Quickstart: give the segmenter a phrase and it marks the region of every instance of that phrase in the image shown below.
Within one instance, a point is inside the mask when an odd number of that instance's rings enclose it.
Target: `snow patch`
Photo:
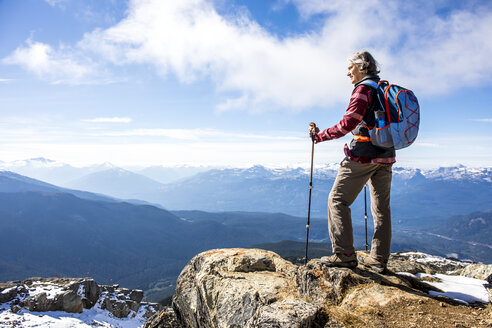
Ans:
[[[5,294],[5,295],[10,293],[12,291],[16,289],[16,287],[10,287],[12,288],[8,288],[0,292],[1,294]]]
[[[470,305],[470,303],[489,303],[490,299],[489,294],[485,286],[488,286],[488,281],[461,276],[457,276],[441,274],[432,274],[420,273],[414,274],[406,272],[397,272],[398,275],[409,276],[422,280],[426,283],[441,290],[443,292],[429,291],[429,294],[435,296],[445,296],[465,305]]]
[[[117,318],[111,315],[108,311],[102,310],[96,306],[91,309],[86,309],[81,313],[69,313],[58,311],[38,313],[40,312],[33,312],[23,309],[19,313],[14,313],[9,310],[1,309],[4,307],[10,307],[9,303],[1,305],[0,311],[0,327],[42,327],[63,328],[67,327],[76,328],[102,327],[127,328],[135,328],[142,327],[146,320],[143,316],[144,310],[139,311],[133,318]]]
[[[62,287],[56,286],[52,284],[40,283],[36,282],[30,287],[29,288],[29,293],[30,297],[35,296],[45,292],[47,299],[51,299],[54,300],[58,294],[64,293],[64,289]]]
[[[489,303],[489,295],[485,285],[488,285],[487,281],[471,278],[460,276],[454,276],[439,274],[430,275],[428,274],[420,273],[416,276],[420,278],[427,277],[437,278],[441,282],[433,281],[427,281],[425,282],[443,291],[443,293],[433,291],[429,291],[429,295],[441,296],[445,296],[467,305],[471,303]]]
[[[81,284],[78,289],[77,291],[77,295],[81,297],[82,299],[86,299],[85,288],[85,286]]]

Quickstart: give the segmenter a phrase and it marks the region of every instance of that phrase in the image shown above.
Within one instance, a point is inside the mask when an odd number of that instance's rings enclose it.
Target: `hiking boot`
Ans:
[[[370,268],[374,271],[378,273],[382,273],[387,269],[387,265],[386,262],[383,262],[376,260],[370,256],[366,256],[364,257],[359,257],[359,259],[358,259],[362,265]]]
[[[352,269],[356,268],[358,264],[357,258],[355,253],[347,254],[339,253],[337,253],[331,256],[325,256],[320,259],[323,264],[330,267],[344,267]]]

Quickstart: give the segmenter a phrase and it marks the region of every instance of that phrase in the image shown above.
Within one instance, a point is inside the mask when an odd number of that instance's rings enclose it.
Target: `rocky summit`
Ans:
[[[145,320],[164,308],[159,304],[142,302],[144,293],[140,290],[121,288],[117,285],[98,285],[92,278],[32,278],[22,281],[12,281],[0,284],[0,327],[20,327],[26,319],[14,314],[37,313],[44,313],[56,311],[63,313],[81,313],[87,309],[92,309],[98,312],[108,311],[114,318],[140,317]],[[33,326],[44,325],[52,326],[50,324],[41,324],[36,322]],[[71,326],[75,327],[73,322]]]
[[[237,327],[322,327],[326,328],[359,327],[402,327],[406,328],[417,327],[492,327],[492,312],[490,302],[490,291],[492,280],[492,265],[474,264],[434,257],[414,252],[392,254],[386,271],[382,274],[360,265],[355,269],[335,268],[327,267],[321,259],[313,259],[306,265],[298,266],[289,262],[272,252],[255,249],[219,249],[205,252],[196,256],[186,265],[178,279],[172,311],[168,309],[156,314],[147,321],[145,328],[170,327],[216,328]],[[458,281],[457,285],[465,288],[453,292],[449,282],[453,279]],[[359,257],[368,256],[363,252],[358,252]]]

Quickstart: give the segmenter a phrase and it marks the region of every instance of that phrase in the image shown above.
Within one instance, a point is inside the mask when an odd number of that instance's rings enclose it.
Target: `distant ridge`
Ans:
[[[76,189],[100,193],[120,198],[138,198],[139,193],[151,192],[160,188],[162,184],[145,176],[120,168],[114,167],[102,171],[94,172],[67,183],[65,185],[68,187]]]
[[[5,171],[0,171],[0,192],[46,192],[67,193],[72,194],[83,199],[106,201],[116,201],[115,199],[104,195],[100,195],[84,191],[68,189],[60,187],[41,181],[24,176],[13,172]]]
[[[163,184],[144,175],[147,170],[140,168],[136,172],[115,167],[108,163],[84,169],[86,173],[84,178],[73,179],[69,189],[82,189],[90,192],[107,194],[114,197],[144,201],[174,210],[202,210],[210,212],[227,211],[242,211],[279,212],[297,216],[305,216],[307,200],[307,187],[309,180],[309,171],[304,168],[269,168],[258,165],[248,168],[211,169],[202,171],[188,167],[176,168],[152,167],[153,176],[164,176],[173,172],[181,177],[180,172],[192,175],[167,184]],[[444,220],[453,215],[492,210],[492,168],[471,168],[460,165],[452,167],[444,167],[436,169],[417,169],[393,167],[392,204],[395,225],[418,225],[427,224],[430,216],[433,220]],[[319,165],[314,169],[312,215],[326,218],[326,200],[336,175],[338,165],[334,164]],[[48,163],[49,169],[40,165],[38,169],[46,175],[67,168],[57,163],[56,168],[50,166],[53,161],[45,159],[32,159],[37,163]],[[354,220],[360,220],[363,216],[363,203],[361,195],[353,205]]]

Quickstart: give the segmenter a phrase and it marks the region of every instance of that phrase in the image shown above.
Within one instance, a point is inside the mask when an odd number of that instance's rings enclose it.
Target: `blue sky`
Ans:
[[[421,104],[421,130],[416,144],[397,153],[398,165],[423,168],[463,164],[470,166],[492,166],[492,115],[489,97],[492,80],[492,37],[492,1],[424,1],[266,0],[183,0],[179,1],[151,0],[118,1],[114,0],[0,0],[0,161],[44,157],[77,165],[108,162],[121,166],[184,165],[248,166],[255,164],[282,166],[310,165],[310,141],[307,135],[308,122],[315,121],[322,129],[336,124],[346,108],[352,87],[346,75],[346,57],[362,48],[371,51],[381,65],[381,77],[414,90]],[[315,161],[317,165],[342,161],[344,144],[350,141],[348,137],[316,145]]]

